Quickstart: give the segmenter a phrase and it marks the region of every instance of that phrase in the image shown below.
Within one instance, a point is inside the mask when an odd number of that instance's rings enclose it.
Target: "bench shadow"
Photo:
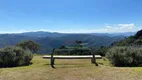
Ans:
[[[89,65],[83,64],[75,64],[71,63],[73,64],[56,64],[52,66],[49,64],[45,64],[43,65],[47,65],[54,69],[59,68],[78,68],[86,66],[90,66]],[[94,63],[94,66],[98,66],[99,65]]]
[[[103,63],[99,63],[97,64],[104,65]]]
[[[42,64],[45,65],[51,65],[49,64]]]

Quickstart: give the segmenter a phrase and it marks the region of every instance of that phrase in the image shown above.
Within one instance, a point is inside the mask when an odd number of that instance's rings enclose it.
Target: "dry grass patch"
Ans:
[[[142,78],[142,68],[140,67],[128,68],[130,67],[123,68],[125,67],[113,67],[110,65],[108,60],[98,60],[96,61],[100,64],[99,65],[98,67],[91,63],[90,59],[76,60],[55,60],[55,65],[56,69],[52,69],[49,64],[50,61],[46,59],[42,59],[42,56],[36,56],[38,55],[34,56],[33,61],[32,59],[33,64],[29,66],[18,67],[12,68],[0,68],[0,80],[141,80]]]

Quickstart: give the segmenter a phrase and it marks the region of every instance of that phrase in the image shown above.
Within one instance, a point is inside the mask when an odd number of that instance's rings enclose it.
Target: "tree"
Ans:
[[[31,40],[25,40],[27,41],[23,41],[16,45],[17,46],[18,46],[24,49],[28,49],[33,53],[37,52],[40,46],[39,44]]]
[[[67,46],[62,46],[58,49],[65,49],[66,47]]]
[[[76,41],[76,44],[80,45],[79,46],[79,47],[83,47],[82,41]]]

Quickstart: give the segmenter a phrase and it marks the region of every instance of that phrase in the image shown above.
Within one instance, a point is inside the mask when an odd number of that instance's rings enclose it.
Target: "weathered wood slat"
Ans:
[[[53,56],[54,59],[90,59],[94,57],[91,55],[86,55],[84,56]],[[96,60],[97,59],[101,59],[102,57],[99,55],[95,55]],[[44,59],[50,59],[52,57],[50,56],[43,56]]]

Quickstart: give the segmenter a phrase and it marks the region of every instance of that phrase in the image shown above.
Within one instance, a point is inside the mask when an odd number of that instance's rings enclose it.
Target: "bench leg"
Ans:
[[[94,58],[91,58],[91,61],[93,64],[97,62],[96,61]]]
[[[54,67],[54,63],[55,59],[53,59],[55,58],[51,59],[51,63],[50,64],[53,69]]]
[[[54,64],[55,60],[56,59],[53,59],[53,66],[55,63]]]
[[[54,51],[55,50],[54,48],[51,55],[50,64],[52,68],[56,68],[54,66],[54,64],[55,59],[53,57]]]
[[[96,59],[92,58],[91,59],[92,64],[95,64],[97,67],[98,65],[96,61]]]

